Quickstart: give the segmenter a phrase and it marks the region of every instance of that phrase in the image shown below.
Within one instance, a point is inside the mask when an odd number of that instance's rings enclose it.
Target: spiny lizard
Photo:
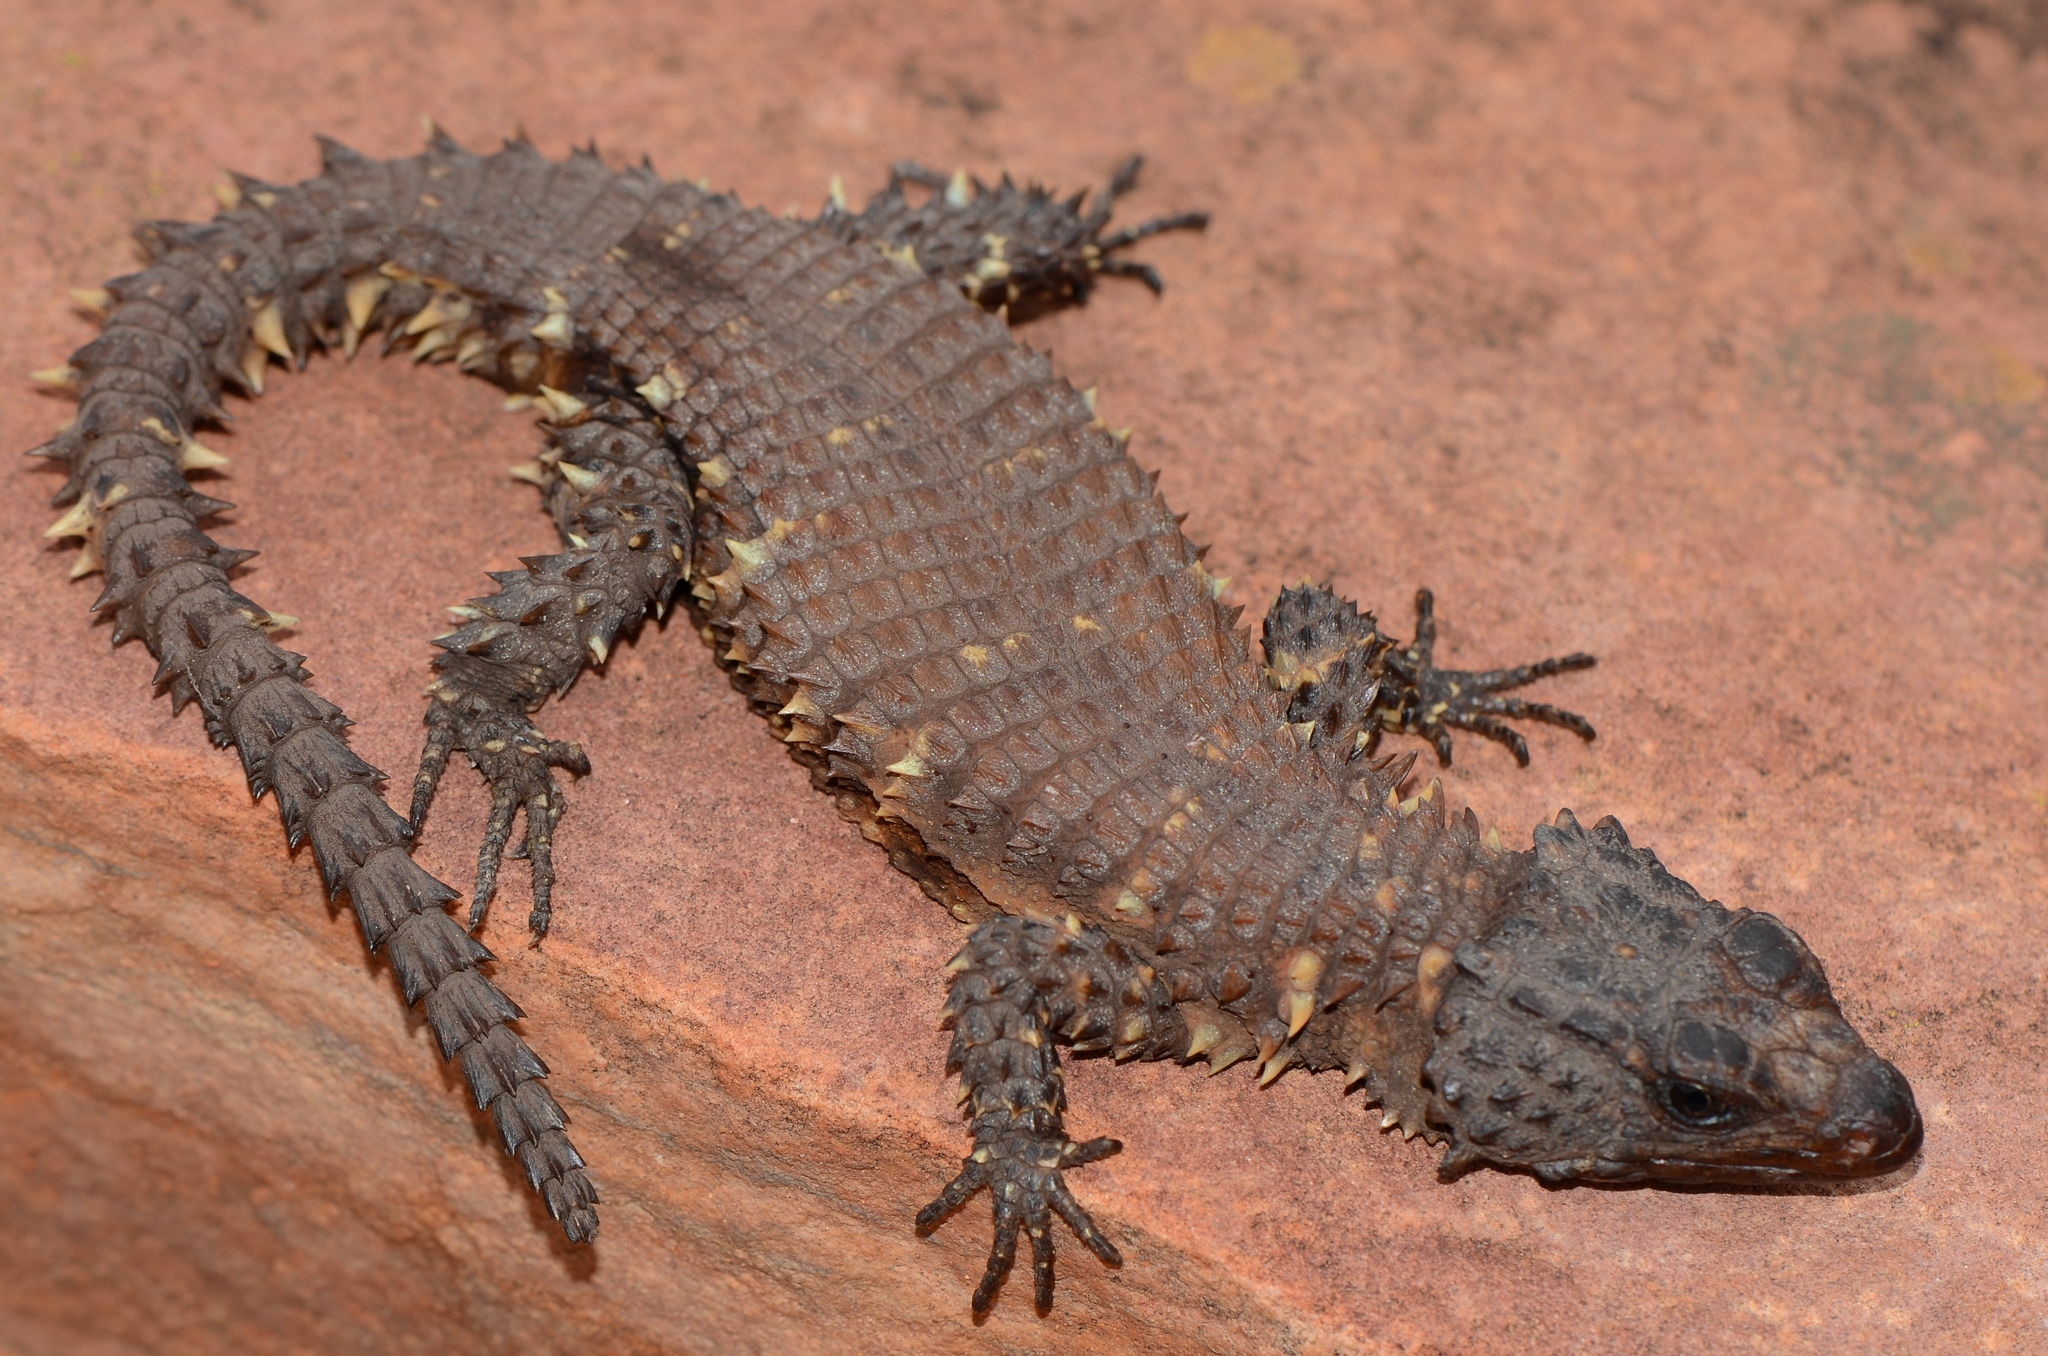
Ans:
[[[1266,618],[1262,659],[1120,432],[1009,331],[1006,315],[1081,301],[1104,274],[1160,280],[1122,252],[1154,231],[1203,224],[1192,214],[1104,234],[1135,160],[1093,202],[903,166],[865,211],[782,219],[644,167],[615,173],[591,150],[554,164],[522,140],[482,157],[436,133],[423,155],[381,163],[324,141],[322,174],[292,187],[239,179],[213,222],[144,225],[148,267],[80,297],[106,318],[102,334],[44,377],[78,390],[78,418],[40,452],[68,472],[51,536],[84,539],[73,577],[102,571],[115,641],[144,640],[177,707],[197,701],[215,742],[239,749],[254,794],[274,794],[291,844],[310,843],[329,891],[342,892],[572,1241],[596,1234],[598,1194],[478,942],[444,910],[458,896],[408,854],[451,753],[468,756],[494,794],[469,919],[481,919],[517,815],[533,871],[533,934],[549,927],[560,770],[590,771],[581,750],[542,734],[532,716],[679,591],[736,685],[848,819],[972,928],[953,963],[946,1015],[975,1148],[917,1225],[929,1230],[985,1185],[994,1199],[995,1239],[973,1307],[985,1311],[1027,1235],[1040,1308],[1051,1304],[1054,1213],[1108,1264],[1119,1254],[1066,1188],[1064,1171],[1118,1151],[1116,1140],[1069,1140],[1057,1047],[1130,1058],[1342,1070],[1384,1108],[1384,1124],[1445,1143],[1445,1177],[1484,1163],[1568,1181],[1763,1182],[1887,1171],[1917,1151],[1921,1125],[1907,1082],[1842,1019],[1818,961],[1777,918],[1706,901],[1608,819],[1586,830],[1566,810],[1517,852],[1431,783],[1403,794],[1415,755],[1378,757],[1383,730],[1419,734],[1449,763],[1453,728],[1528,750],[1506,720],[1535,719],[1594,736],[1580,716],[1501,694],[1593,660],[1582,654],[1484,674],[1437,669],[1430,596],[1406,645],[1325,587],[1286,590]],[[290,622],[235,592],[229,573],[246,558],[197,526],[228,507],[184,479],[222,460],[197,439],[227,386],[260,395],[269,363],[357,345],[376,330],[534,402],[547,446],[517,473],[542,487],[564,543],[460,607],[437,664],[409,818],[390,810],[297,656],[270,639]]]

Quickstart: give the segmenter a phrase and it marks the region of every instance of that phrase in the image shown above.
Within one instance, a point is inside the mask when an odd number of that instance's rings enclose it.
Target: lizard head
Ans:
[[[1491,934],[1456,950],[1456,969],[1434,1014],[1436,1041],[1423,1078],[1433,1093],[1429,1120],[1452,1137],[1441,1171],[1448,1178],[1480,1163],[1528,1169],[1546,1181],[1768,1184],[1818,1176],[1868,1176],[1903,1165],[1919,1148],[1922,1124],[1908,1082],[1843,1019],[1821,966],[1797,934],[1770,914],[1725,909],[1666,872],[1652,852],[1634,848],[1611,817],[1587,831],[1567,811],[1539,829],[1529,883]]]

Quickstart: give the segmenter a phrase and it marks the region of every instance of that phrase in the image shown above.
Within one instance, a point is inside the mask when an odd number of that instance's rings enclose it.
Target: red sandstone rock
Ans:
[[[809,211],[836,170],[858,199],[898,156],[1095,183],[1130,149],[1152,157],[1137,211],[1209,208],[1211,231],[1152,242],[1167,298],[1124,286],[1028,331],[1122,425],[1255,618],[1281,581],[1331,577],[1401,627],[1415,585],[1437,589],[1451,663],[1590,648],[1603,663],[1546,691],[1597,720],[1599,743],[1539,733],[1530,771],[1470,741],[1447,785],[1516,840],[1560,805],[1613,814],[1708,894],[1787,917],[1821,954],[1851,1015],[1914,1081],[1929,1127],[1918,1167],[1864,1189],[1794,1193],[1562,1190],[1487,1171],[1438,1186],[1431,1151],[1390,1138],[1336,1079],[1074,1064],[1075,1134],[1117,1133],[1129,1147],[1076,1185],[1130,1260],[1114,1274],[1064,1245],[1058,1308],[1040,1320],[1014,1284],[979,1330],[965,1304],[987,1237],[978,1204],[927,1242],[909,1224],[965,1143],[941,1066],[940,969],[960,929],[842,823],[733,697],[684,626],[642,636],[547,717],[597,764],[561,833],[557,926],[544,953],[523,947],[518,866],[486,934],[607,1196],[605,1234],[588,1252],[563,1246],[383,973],[190,714],[173,721],[138,647],[109,652],[62,552],[39,543],[48,473],[21,471],[0,500],[0,1119],[0,1350],[20,1353],[259,1350],[1609,1351],[2030,1349],[2046,1342],[2042,1010],[2048,346],[2048,56],[2013,34],[1874,3],[1805,20],[1766,6],[1456,5],[1372,17],[1342,3],[1248,11],[1088,5],[421,8],[266,4],[27,8],[0,25],[0,93],[8,112],[0,372],[47,366],[89,334],[62,295],[128,267],[123,235],[140,218],[202,214],[220,167],[287,179],[311,173],[316,130],[384,155],[412,149],[422,112],[476,143],[523,123],[552,154],[577,140]],[[235,415],[224,542],[263,549],[241,587],[304,620],[293,638],[378,765],[408,774],[438,609],[552,536],[530,490],[501,475],[534,440],[479,384],[371,358],[321,363]],[[420,856],[465,886],[484,806],[472,780],[452,776]],[[67,411],[0,382],[0,436],[26,448]]]

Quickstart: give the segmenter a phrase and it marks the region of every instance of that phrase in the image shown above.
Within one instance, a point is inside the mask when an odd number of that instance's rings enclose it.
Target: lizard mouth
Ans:
[[[1674,1184],[1776,1185],[1818,1180],[1872,1177],[1894,1170],[1912,1159],[1922,1146],[1925,1128],[1908,1083],[1889,1062],[1872,1054],[1843,1070],[1827,1118],[1797,1136],[1802,1143],[1659,1144],[1646,1146],[1642,1155],[1623,1158],[1598,1157],[1535,1166],[1539,1176],[1552,1181],[1574,1180],[1620,1182],[1653,1181]]]
[[[1839,1150],[1772,1150],[1764,1160],[1722,1161],[1675,1157],[1655,1157],[1631,1161],[1595,1160],[1592,1169],[1574,1174],[1579,1180],[1620,1181],[1653,1181],[1673,1184],[1732,1185],[1778,1185],[1829,1179],[1842,1180],[1876,1176],[1893,1170],[1909,1161],[1922,1147],[1922,1126],[1916,1114],[1912,1124],[1888,1148],[1876,1153],[1845,1153]]]
[[[1720,1161],[1673,1157],[1655,1157],[1630,1161],[1595,1159],[1590,1165],[1574,1164],[1571,1180],[1623,1182],[1651,1181],[1668,1184],[1770,1186],[1829,1180],[1846,1180],[1876,1176],[1894,1170],[1912,1159],[1922,1146],[1922,1127],[1916,1114],[1912,1125],[1888,1150],[1866,1156],[1848,1156],[1836,1151],[1773,1150],[1768,1161]]]

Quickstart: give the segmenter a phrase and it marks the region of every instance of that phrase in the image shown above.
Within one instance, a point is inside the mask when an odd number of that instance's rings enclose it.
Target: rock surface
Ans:
[[[191,715],[173,720],[138,646],[111,652],[44,526],[47,471],[15,471],[0,512],[0,1042],[0,1351],[1390,1351],[2027,1350],[2048,1342],[2042,860],[2048,841],[2048,184],[2048,52],[2016,6],[1561,3],[1182,5],[421,5],[28,3],[0,22],[2,372],[47,366],[89,335],[63,293],[126,270],[132,222],[205,213],[221,167],[287,180],[311,173],[316,130],[384,156],[412,150],[421,113],[477,145],[522,123],[552,155],[576,141],[810,211],[835,171],[858,202],[898,156],[1091,184],[1134,148],[1152,157],[1131,213],[1209,208],[1212,230],[1152,241],[1166,299],[1123,285],[1027,334],[1100,397],[1255,619],[1280,583],[1332,577],[1402,630],[1415,586],[1437,589],[1450,663],[1592,649],[1602,666],[1544,691],[1596,720],[1598,743],[1539,733],[1530,771],[1469,740],[1446,784],[1517,842],[1560,805],[1612,814],[1709,895],[1782,914],[1820,953],[1850,1014],[1912,1079],[1929,1124],[1923,1158],[1895,1177],[1842,1192],[1560,1190],[1485,1171],[1450,1186],[1333,1079],[1076,1064],[1074,1130],[1127,1142],[1077,1186],[1130,1260],[1116,1273],[1063,1244],[1058,1308],[1040,1320],[1014,1282],[979,1330],[965,1304],[988,1237],[980,1204],[925,1242],[909,1226],[964,1144],[934,1022],[957,926],[843,824],[736,701],[685,626],[642,635],[547,718],[596,763],[561,831],[557,926],[544,952],[522,946],[521,866],[485,933],[607,1196],[597,1247],[564,1247],[354,933]],[[443,368],[324,360],[235,411],[221,540],[262,550],[240,587],[303,621],[293,638],[378,765],[407,777],[438,609],[552,537],[530,491],[502,474],[534,445],[529,422]],[[420,856],[464,886],[485,807],[472,778],[452,776]],[[68,412],[15,379],[0,384],[0,443],[27,448]]]

